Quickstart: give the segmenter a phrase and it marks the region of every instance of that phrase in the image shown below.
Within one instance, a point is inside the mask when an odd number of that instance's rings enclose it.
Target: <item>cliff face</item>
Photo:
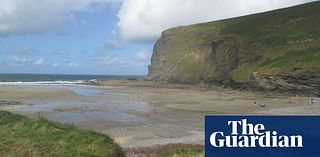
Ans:
[[[320,93],[320,28],[320,1],[298,6],[265,13],[218,21],[188,26],[174,28],[163,32],[161,38],[156,42],[147,79],[151,80],[190,83],[194,83],[203,82],[213,84],[240,86],[246,85],[255,88],[297,90],[309,90],[313,93]]]
[[[236,38],[236,36],[228,36],[221,33],[219,29],[184,27],[169,30],[164,32],[162,36],[155,45],[148,76],[153,80],[158,80],[182,82],[197,82],[204,81],[209,82],[214,81],[223,83],[231,79],[229,73],[234,69],[238,67],[240,63],[239,53],[239,43]]]

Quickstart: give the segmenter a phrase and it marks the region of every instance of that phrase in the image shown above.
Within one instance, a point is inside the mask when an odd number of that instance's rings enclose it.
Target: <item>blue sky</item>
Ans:
[[[124,44],[119,37],[117,33],[117,13],[121,4],[114,4],[110,5],[105,5],[104,8],[96,12],[73,12],[74,20],[64,22],[64,28],[63,32],[59,33],[49,31],[47,32],[42,32],[38,34],[16,35],[0,38],[0,72],[5,73],[61,73],[84,74],[105,74],[142,75],[146,74],[152,50],[152,43],[128,43]]]
[[[159,1],[153,0],[73,0],[66,1],[62,0],[51,1],[47,0],[30,0],[26,1],[16,0],[2,0],[0,3],[0,73],[34,73],[73,74],[101,74],[124,75],[143,75],[147,74],[147,67],[150,63],[153,45],[163,30],[177,26],[209,21],[250,14],[303,3],[311,1],[312,0],[288,0],[284,1],[264,0],[259,1],[253,0],[166,0]]]

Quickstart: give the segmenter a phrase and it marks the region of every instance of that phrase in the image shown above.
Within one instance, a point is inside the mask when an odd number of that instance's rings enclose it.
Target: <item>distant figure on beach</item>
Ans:
[[[266,104],[262,104],[258,103],[256,101],[253,103],[259,107],[263,108],[266,107]]]
[[[316,103],[316,101],[312,96],[309,100],[309,102],[311,105]]]

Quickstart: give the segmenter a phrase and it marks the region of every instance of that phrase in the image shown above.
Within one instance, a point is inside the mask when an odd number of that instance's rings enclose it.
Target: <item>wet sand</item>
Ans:
[[[205,115],[296,115],[316,115],[320,114],[320,104],[309,105],[307,97],[299,97],[270,95],[266,96],[264,93],[241,92],[234,90],[219,88],[213,90],[209,90],[198,88],[159,88],[130,86],[0,86],[0,109],[19,113],[31,117],[36,118],[42,116],[54,121],[73,124],[82,128],[104,133],[114,138],[123,148],[142,147],[174,143],[195,144],[203,144],[204,137],[203,132],[203,119]]]

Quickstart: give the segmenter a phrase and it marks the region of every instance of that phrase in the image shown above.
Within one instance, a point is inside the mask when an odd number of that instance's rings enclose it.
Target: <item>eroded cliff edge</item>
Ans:
[[[320,95],[320,1],[270,12],[225,20],[180,27],[170,29],[163,32],[162,35],[155,45],[154,50],[148,75],[145,79],[156,81],[163,81],[185,83],[203,83],[230,86],[238,88],[258,88],[262,89],[286,91],[293,93],[297,92],[316,95]]]

